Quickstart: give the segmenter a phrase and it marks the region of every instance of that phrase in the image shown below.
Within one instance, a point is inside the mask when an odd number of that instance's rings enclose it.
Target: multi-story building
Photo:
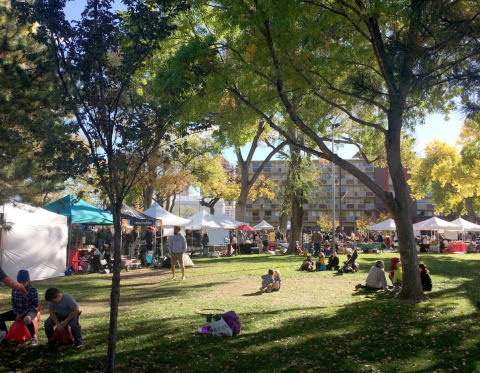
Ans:
[[[322,215],[331,215],[334,193],[335,199],[336,220],[340,221],[344,231],[349,232],[356,229],[355,221],[361,216],[362,212],[377,215],[388,210],[378,197],[358,179],[335,166],[335,191],[333,192],[331,164],[321,160],[313,162],[318,171],[321,186],[304,199],[304,214],[303,219],[304,227],[314,226]],[[282,193],[277,193],[278,200],[270,200],[261,198],[255,202],[248,201],[246,206],[245,221],[254,225],[263,219],[274,226],[279,225],[281,216],[281,203]],[[358,158],[347,160],[354,165],[386,190],[393,192],[393,184],[387,169],[374,167]],[[280,190],[286,182],[288,174],[288,164],[280,160],[269,161],[263,172],[264,176],[276,181]],[[430,196],[422,200],[411,201],[412,222],[417,222],[424,217],[433,216],[434,207]],[[254,173],[262,163],[253,161],[248,173]],[[410,177],[405,170],[405,177]]]

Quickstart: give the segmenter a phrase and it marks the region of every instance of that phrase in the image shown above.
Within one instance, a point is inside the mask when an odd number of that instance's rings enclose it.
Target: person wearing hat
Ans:
[[[183,261],[183,255],[187,249],[187,245],[185,237],[181,235],[179,226],[174,226],[174,236],[170,237],[169,244],[169,252],[171,256],[172,281],[176,279],[175,272],[175,266],[178,260],[181,269],[182,275],[181,281],[185,280],[185,267]]]
[[[24,286],[15,281],[6,275],[6,274],[0,266],[0,282],[4,284],[4,285],[13,289],[17,289],[25,298],[27,296],[27,292]]]
[[[17,277],[17,282],[25,288],[28,295],[24,296],[21,291],[15,288],[12,291],[12,307],[13,309],[4,313],[0,314],[0,344],[7,334],[7,329],[5,321],[18,321],[23,319],[25,324],[31,335],[31,345],[38,345],[38,340],[35,331],[34,326],[32,322],[37,315],[39,304],[37,289],[31,284],[28,270],[19,270]]]

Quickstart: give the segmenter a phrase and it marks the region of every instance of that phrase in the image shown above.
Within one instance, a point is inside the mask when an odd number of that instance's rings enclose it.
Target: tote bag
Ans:
[[[219,320],[214,320],[213,316],[212,320],[209,324],[211,328],[211,334],[214,336],[227,336],[232,337],[233,333],[231,329],[222,317],[221,318],[221,315]]]

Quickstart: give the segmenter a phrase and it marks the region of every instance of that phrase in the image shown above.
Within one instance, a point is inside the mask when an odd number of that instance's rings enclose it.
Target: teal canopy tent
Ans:
[[[112,214],[97,208],[72,195],[68,195],[56,201],[51,203],[44,208],[48,210],[68,217],[69,221],[69,224],[80,224],[103,225],[113,225],[113,219]]]

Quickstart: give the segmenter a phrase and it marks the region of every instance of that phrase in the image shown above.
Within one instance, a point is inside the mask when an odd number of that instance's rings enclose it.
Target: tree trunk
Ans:
[[[246,203],[248,199],[248,194],[249,192],[248,185],[244,185],[243,181],[243,177],[242,179],[241,192],[235,207],[235,219],[238,221],[245,221],[245,215]]]
[[[110,319],[108,341],[107,359],[105,373],[111,373],[115,372],[115,356],[116,352],[117,330],[118,311],[120,295],[120,281],[121,259],[121,250],[120,246],[121,240],[121,218],[120,211],[122,202],[112,203],[113,209],[114,235],[114,259],[112,283],[110,306]]]
[[[151,207],[153,202],[154,188],[152,185],[148,185],[143,191],[143,196],[144,202],[143,200],[144,209],[147,209]]]
[[[299,166],[301,162],[301,158],[298,150],[290,146],[291,161],[290,166],[290,176],[293,181],[292,183],[289,182],[286,187],[291,189],[285,193],[291,196],[292,203],[291,208],[292,215],[291,220],[291,229],[290,240],[286,254],[293,254],[295,251],[296,241],[302,242],[301,238],[303,225],[303,191],[296,190],[292,185],[296,185],[296,181],[298,178]]]
[[[285,235],[287,231],[287,227],[289,214],[285,212],[282,212],[280,220],[280,229]]]
[[[169,199],[167,199],[167,206],[169,206],[169,208],[167,210],[172,213],[174,206],[175,206],[176,194],[174,194],[171,200]],[[179,210],[179,215],[180,213],[180,208]]]
[[[473,198],[471,197],[467,197],[465,200],[465,205],[467,212],[467,217],[468,221],[472,222],[472,223],[476,224],[476,217],[475,212],[473,208]]]
[[[402,165],[400,153],[400,136],[402,116],[401,110],[396,111],[394,107],[391,111],[389,119],[389,127],[386,138],[387,163],[393,184],[395,195],[394,199],[390,199],[388,206],[394,217],[398,239],[400,244],[399,249],[402,263],[403,273],[403,279],[402,290],[397,298],[416,302],[420,302],[427,299],[423,291],[420,278],[416,245],[412,223],[409,202],[409,190],[405,176],[405,171]]]

